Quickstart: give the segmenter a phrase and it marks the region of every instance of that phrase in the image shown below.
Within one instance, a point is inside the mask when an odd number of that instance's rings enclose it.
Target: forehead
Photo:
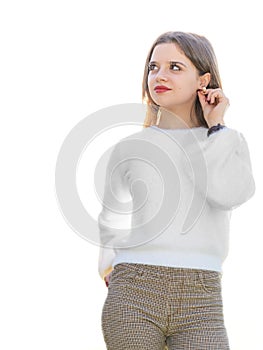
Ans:
[[[185,55],[180,48],[176,44],[172,43],[165,43],[155,46],[151,58],[151,61],[156,61],[160,62],[171,61],[181,60],[182,62],[189,63],[187,64],[192,63]]]

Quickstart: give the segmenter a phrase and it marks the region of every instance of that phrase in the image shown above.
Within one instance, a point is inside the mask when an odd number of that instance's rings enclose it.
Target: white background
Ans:
[[[55,186],[55,171],[56,159],[63,141],[72,128],[82,119],[99,109],[121,103],[141,102],[141,84],[145,59],[149,49],[156,37],[168,30],[189,31],[204,35],[212,42],[218,59],[225,92],[230,99],[231,105],[225,118],[225,124],[242,132],[245,136],[249,146],[256,185],[256,193],[254,197],[233,212],[231,222],[230,253],[224,265],[223,290],[225,318],[232,350],[258,349],[262,347],[262,283],[262,223],[261,219],[262,197],[262,169],[260,165],[262,154],[262,19],[259,1],[141,1],[137,3],[122,1],[61,1],[57,0],[35,1],[10,1],[1,4],[0,18],[1,52],[0,58],[1,114],[1,179],[0,306],[0,348],[4,350],[15,349],[56,349],[101,350],[106,349],[100,327],[101,310],[108,291],[97,273],[98,247],[81,238],[71,229],[62,216],[56,199]],[[90,204],[98,214],[100,207],[95,197]]]

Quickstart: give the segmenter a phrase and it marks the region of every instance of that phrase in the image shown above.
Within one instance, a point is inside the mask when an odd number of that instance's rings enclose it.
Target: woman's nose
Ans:
[[[166,81],[168,80],[166,72],[164,70],[160,70],[156,76],[156,80],[157,82],[160,81]]]

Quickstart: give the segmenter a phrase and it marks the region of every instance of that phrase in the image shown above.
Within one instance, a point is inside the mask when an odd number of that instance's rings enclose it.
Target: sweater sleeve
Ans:
[[[231,210],[236,208],[251,198],[255,192],[255,182],[253,177],[251,161],[248,146],[243,134],[231,128],[226,127],[214,133],[213,133],[199,144],[201,151],[195,149],[191,155],[191,159],[198,174],[203,166],[199,164],[204,164],[203,171],[206,171],[206,177],[202,176],[197,177],[197,185],[210,205],[222,210]],[[197,155],[195,152],[199,152]]]
[[[102,279],[113,270],[112,264],[115,256],[115,245],[118,245],[118,241],[127,231],[127,227],[130,224],[131,216],[129,212],[131,208],[131,196],[127,178],[127,162],[121,155],[120,147],[121,143],[119,141],[113,148],[107,165],[105,177],[104,191],[102,209],[98,216],[98,223],[100,238],[99,263],[98,266],[99,273]]]

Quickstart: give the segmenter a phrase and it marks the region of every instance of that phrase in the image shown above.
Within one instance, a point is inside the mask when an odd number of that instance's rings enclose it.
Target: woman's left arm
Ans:
[[[205,160],[205,167],[207,171],[207,187],[203,184],[199,183],[199,190],[202,185],[202,191],[206,187],[206,198],[211,204],[224,210],[228,210],[236,208],[253,196],[255,192],[255,186],[249,150],[244,135],[236,130],[226,127],[209,135],[201,145],[201,153],[199,152],[192,157],[193,162]],[[204,116],[209,127],[219,124],[224,125],[224,116],[226,109],[229,105],[229,101],[221,89],[208,89],[206,93],[198,92],[200,102],[203,109]]]
[[[231,128],[226,127],[210,135],[201,145],[201,157],[205,162],[205,166],[207,173],[206,198],[210,204],[224,210],[229,210],[234,209],[251,198],[255,192],[255,184],[248,145],[243,134]]]

